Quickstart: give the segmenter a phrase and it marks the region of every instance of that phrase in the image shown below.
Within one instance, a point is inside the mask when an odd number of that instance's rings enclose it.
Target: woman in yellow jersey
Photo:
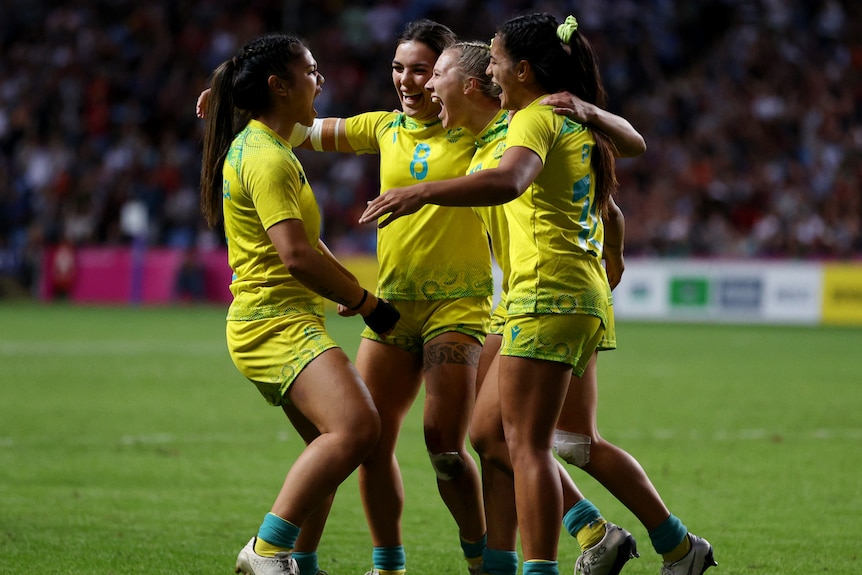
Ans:
[[[442,107],[441,118],[447,128],[462,127],[475,136],[478,146],[468,173],[496,167],[505,151],[509,112],[500,109],[499,89],[486,73],[490,58],[489,45],[475,42],[462,42],[444,51],[438,60],[431,80],[425,85]],[[501,469],[483,460],[481,464],[489,542],[483,556],[484,571],[500,575],[515,575],[519,563],[516,550],[517,528],[510,471]],[[501,298],[492,318],[491,330],[486,338],[479,367],[477,384],[483,398],[497,397],[497,381],[492,376],[484,387],[482,382],[499,350],[506,314],[506,295],[509,275],[507,226],[503,206],[474,207],[488,230],[494,255],[502,270]],[[623,119],[569,94],[548,98],[562,106],[577,119],[609,134],[616,147],[627,155],[637,155],[645,149],[642,137]],[[612,542],[606,541],[584,549],[584,553],[596,554],[601,548],[601,558],[618,570],[635,552],[633,539],[629,533],[609,523],[606,530],[615,536]],[[566,510],[585,500],[565,471],[561,469]],[[501,426],[499,412],[485,409],[481,421],[474,420],[471,436],[476,436],[476,427],[496,429]],[[610,255],[611,276],[621,277],[622,255],[620,251]],[[614,216],[622,215],[614,203]],[[582,525],[578,525],[572,534],[576,536]],[[599,519],[597,511],[591,520]],[[621,236],[616,243],[622,245]]]
[[[429,206],[378,234],[378,295],[395,303],[403,317],[393,332],[384,337],[365,329],[356,358],[356,366],[369,388],[382,420],[381,441],[359,468],[359,485],[373,544],[373,569],[384,574],[407,569],[401,531],[404,489],[395,450],[401,424],[425,381],[424,427],[425,441],[441,497],[458,527],[461,545],[469,570],[478,571],[484,546],[485,529],[479,472],[466,447],[467,433],[475,396],[476,367],[489,321],[493,284],[489,246],[482,224],[469,209]],[[436,22],[422,20],[409,23],[397,40],[392,65],[392,77],[402,112],[369,112],[345,119],[330,118],[316,121],[305,137],[296,135],[294,142],[315,150],[380,155],[381,190],[424,181],[435,181],[464,174],[475,149],[473,139],[459,130],[446,130],[438,118],[439,107],[424,88],[439,54],[456,40],[451,30]]]
[[[406,561],[401,534],[404,488],[394,450],[402,423],[424,381],[426,387],[424,413],[426,445],[442,498],[458,526],[461,546],[470,571],[478,571],[486,535],[478,468],[466,448],[467,431],[475,398],[476,367],[489,322],[493,285],[489,245],[482,224],[469,209],[431,206],[378,235],[378,296],[396,302],[402,321],[384,337],[367,328],[363,333],[355,363],[372,396],[381,418],[381,440],[359,469],[360,490],[373,543],[373,570],[386,574],[406,571]],[[439,109],[424,88],[439,54],[456,40],[448,27],[425,19],[408,24],[396,43],[391,73],[403,112],[369,112],[349,118],[316,119],[310,127],[297,126],[290,138],[293,145],[316,150],[379,154],[382,189],[453,177],[464,174],[475,149],[473,140],[460,130],[446,130],[437,117]],[[323,505],[313,519],[319,531],[306,530],[296,547],[311,554],[315,550],[329,505]],[[196,107],[199,116],[207,115],[209,92],[203,92]],[[350,313],[341,306],[339,313]]]
[[[688,536],[687,529],[668,529],[681,523],[668,510],[659,494],[636,459],[599,435],[596,420],[598,391],[595,352],[582,377],[573,376],[557,426],[554,446],[564,460],[587,471],[631,510],[647,529],[657,553],[669,556]],[[463,127],[476,136],[477,146],[469,172],[496,167],[504,149],[507,123],[499,108],[499,92],[485,72],[490,60],[489,47],[483,43],[461,43],[446,50],[437,61],[432,78],[426,86],[442,107],[441,118],[446,128]],[[489,484],[485,491],[488,543],[483,562],[496,575],[515,575],[517,568],[516,539],[517,525],[512,506],[511,481],[508,474],[490,465],[482,464],[483,483]],[[492,250],[503,271],[501,300],[493,315],[491,329],[484,344],[477,382],[481,394],[496,393],[496,377],[489,377],[487,386],[481,385],[500,346],[505,315],[505,295],[508,285],[506,226],[502,205],[473,208],[483,219],[492,239]],[[646,148],[643,139],[628,122],[570,94],[548,96],[542,103],[554,105],[578,122],[599,130],[610,137],[620,157],[640,155]],[[583,572],[589,564],[591,574],[618,571],[635,550],[631,534],[608,523],[603,540],[584,550],[577,571]],[[605,232],[602,253],[611,289],[619,283],[624,269],[623,249],[624,217],[611,196],[604,220]],[[471,435],[482,435],[481,428],[499,429],[499,412],[480,411],[488,416],[481,421],[474,420]],[[614,349],[616,345],[612,308],[608,312],[609,325],[599,349]]]
[[[551,108],[541,104],[547,94],[565,88],[589,103],[600,103],[603,93],[594,54],[571,17],[560,27],[552,16],[544,14],[516,18],[506,23],[495,36],[489,70],[502,91],[502,107],[517,111],[512,120],[499,166],[445,183],[421,184],[399,192],[407,197],[396,202],[391,192],[376,200],[362,218],[368,220],[390,211],[396,218],[427,202],[449,205],[484,205],[505,202],[510,244],[510,278],[507,315],[497,370],[499,397],[478,402],[473,422],[480,422],[488,410],[500,409],[502,430],[489,432],[476,425],[477,449],[485,458],[513,468],[516,507],[521,530],[525,573],[557,574],[557,544],[563,499],[558,470],[551,451],[554,430],[573,376],[583,376],[609,323],[609,286],[600,265],[603,230],[600,219],[615,185],[612,149],[603,135],[583,125],[554,118]],[[684,572],[690,566],[698,574],[713,564],[711,548],[704,540],[686,534],[682,526],[682,560],[666,560],[664,568],[668,573]],[[578,571],[614,573],[622,566],[617,560],[606,566],[597,554],[579,558]],[[598,542],[610,532],[603,523],[588,523],[578,539]],[[567,527],[597,514],[589,505],[578,505],[566,514]],[[668,535],[677,535],[679,524],[670,528]]]
[[[324,81],[309,50],[301,40],[288,34],[264,36],[247,44],[214,72],[206,125],[201,180],[201,206],[211,227],[223,219],[233,277],[230,287],[233,297],[227,316],[227,343],[232,360],[243,375],[253,382],[269,404],[281,407],[308,445],[289,470],[281,489],[258,532],[238,554],[236,573],[274,575],[299,573],[292,551],[301,526],[373,449],[380,436],[380,419],[368,390],[351,363],[325,330],[323,302],[326,297],[363,316],[367,323],[382,333],[391,330],[399,316],[392,306],[362,288],[354,276],[338,263],[319,238],[320,216],[316,200],[288,141],[295,124],[310,125],[316,115],[313,105]]]
[[[435,65],[432,79],[425,85],[442,107],[440,116],[445,128],[463,127],[476,139],[477,151],[473,157],[469,172],[496,167],[504,151],[508,124],[507,112],[500,110],[499,88],[493,84],[485,72],[490,57],[487,44],[464,41],[444,51]],[[488,545],[484,555],[484,568],[498,575],[514,574],[517,570],[517,554],[515,550],[517,524],[511,504],[512,496],[510,489],[500,493],[500,487],[512,483],[507,474],[483,462],[482,474],[485,485],[486,517],[488,525]],[[502,293],[492,319],[492,326],[484,345],[479,367],[477,384],[481,386],[484,375],[499,349],[505,312],[505,295],[508,286],[507,235],[505,218],[502,205],[473,208],[482,219],[489,233],[494,254],[502,269]],[[552,98],[585,123],[588,116],[592,125],[610,134],[617,148],[627,155],[638,155],[644,148],[643,139],[627,121],[569,95]],[[620,529],[615,548],[623,564],[629,557],[633,542],[629,534]],[[583,499],[566,475],[564,486],[568,491],[567,507]],[[618,257],[611,257],[611,275],[617,278],[621,275],[621,251]],[[496,393],[496,381],[492,380],[482,393]],[[611,553],[602,553],[609,558]]]

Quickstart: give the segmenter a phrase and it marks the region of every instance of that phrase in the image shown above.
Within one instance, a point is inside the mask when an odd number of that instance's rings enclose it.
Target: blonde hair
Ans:
[[[481,93],[491,99],[498,99],[501,92],[500,87],[492,82],[487,72],[490,61],[490,45],[477,41],[461,41],[446,49],[458,53],[457,65],[459,69],[466,77],[476,79]]]

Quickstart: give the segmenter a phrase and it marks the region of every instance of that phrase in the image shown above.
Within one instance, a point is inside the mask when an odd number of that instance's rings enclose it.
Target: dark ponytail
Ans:
[[[236,133],[234,118],[235,114],[231,94],[236,62],[232,59],[220,65],[213,74],[208,102],[203,143],[203,156],[201,172],[201,210],[210,228],[214,228],[221,218],[222,178],[222,168],[229,147]]]

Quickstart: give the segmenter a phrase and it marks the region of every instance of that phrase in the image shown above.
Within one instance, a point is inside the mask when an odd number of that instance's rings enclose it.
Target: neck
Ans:
[[[515,110],[521,109],[526,107],[535,100],[546,93],[536,82],[522,84],[517,92],[509,95],[508,102],[510,109]]]
[[[500,110],[499,101],[498,99],[483,98],[481,102],[472,108],[469,118],[465,123],[464,128],[476,136],[482,132],[494,118]]]

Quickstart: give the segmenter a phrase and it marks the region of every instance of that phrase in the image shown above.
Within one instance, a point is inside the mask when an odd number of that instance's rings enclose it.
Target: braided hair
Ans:
[[[491,77],[487,73],[487,69],[490,62],[490,46],[486,43],[475,41],[461,41],[446,49],[458,54],[457,64],[458,68],[464,75],[477,81],[480,92],[490,99],[498,100],[501,91],[499,86],[491,81]]]

